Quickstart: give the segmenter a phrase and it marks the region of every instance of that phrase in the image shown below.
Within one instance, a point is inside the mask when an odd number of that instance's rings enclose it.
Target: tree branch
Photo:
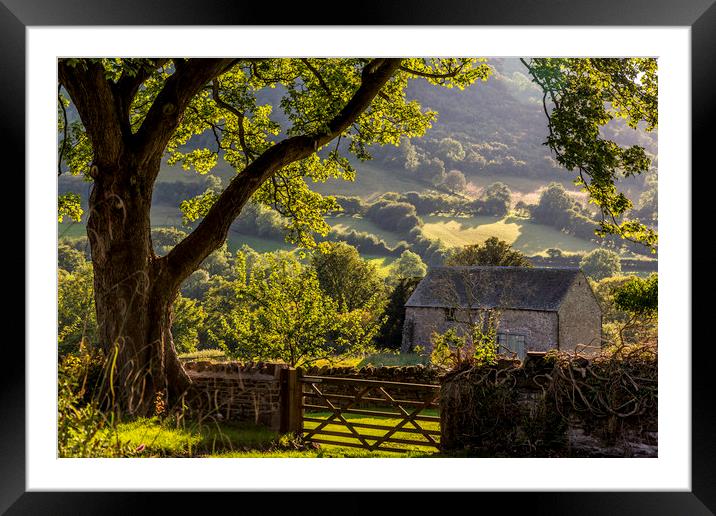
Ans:
[[[330,98],[333,98],[333,94],[331,90],[327,84],[318,70],[311,64],[307,58],[302,58],[301,61],[311,72],[315,76],[318,81],[320,85],[326,92]]]
[[[134,137],[136,150],[140,161],[146,161],[160,156],[180,123],[183,114],[193,97],[211,80],[225,72],[238,61],[234,59],[214,59],[196,58],[184,61],[166,81],[149,110],[141,126]]]
[[[464,67],[464,64],[459,66],[454,70],[450,72],[442,73],[431,73],[415,70],[405,66],[400,65],[400,70],[414,75],[426,78],[439,79],[455,78],[461,71]]]
[[[361,85],[339,113],[329,122],[326,130],[310,135],[303,135],[287,138],[268,149],[247,166],[236,176],[222,193],[195,230],[191,233],[160,260],[164,261],[173,286],[178,287],[185,278],[191,274],[207,256],[224,242],[231,224],[240,213],[245,204],[259,187],[270,177],[284,166],[307,157],[314,153],[319,148],[341,134],[367,109],[371,102],[393,75],[400,65],[401,59],[376,59],[367,64],[362,75]]]
[[[171,59],[167,58],[153,58],[149,59],[136,60],[137,68],[134,73],[129,73],[128,69],[125,69],[120,77],[114,85],[117,99],[119,104],[119,108],[122,118],[128,120],[132,102],[142,84],[148,79],[155,70],[165,65]]]
[[[66,109],[62,100],[61,93],[61,89],[62,85],[58,84],[58,101],[62,110],[63,116],[63,138],[61,147],[59,152],[58,161],[58,176],[60,176],[62,172],[61,165],[67,148],[68,132],[68,119]]]
[[[244,113],[224,101],[220,98],[218,81],[214,80],[212,83],[212,96],[216,104],[234,114],[237,118],[238,132],[240,145],[245,156],[246,165],[248,165],[254,154],[248,148],[245,140],[244,119]]]
[[[95,161],[101,164],[111,164],[116,162],[122,151],[124,146],[121,117],[116,109],[117,105],[112,87],[106,78],[104,68],[99,60],[86,59],[70,61],[66,59],[60,59],[58,63],[58,77],[61,84],[69,94],[78,112],[92,144]]]

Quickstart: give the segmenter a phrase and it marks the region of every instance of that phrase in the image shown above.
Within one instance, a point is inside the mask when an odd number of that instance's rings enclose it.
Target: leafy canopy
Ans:
[[[192,98],[166,148],[166,161],[203,175],[211,173],[221,160],[240,172],[283,137],[315,133],[326,130],[330,121],[341,112],[358,88],[371,60],[366,58],[279,58],[275,59],[237,59],[230,69],[214,79]],[[325,213],[340,208],[333,197],[324,197],[308,188],[307,181],[323,182],[330,178],[354,180],[355,172],[348,160],[350,155],[364,161],[371,157],[368,150],[371,145],[400,145],[401,138],[422,136],[436,118],[436,113],[422,108],[417,102],[406,98],[405,90],[409,80],[420,77],[435,85],[461,89],[490,76],[491,68],[481,59],[455,58],[412,58],[402,60],[398,69],[367,108],[341,135],[309,157],[281,168],[253,194],[254,201],[273,208],[286,217],[287,240],[306,246],[316,245],[312,234],[326,235],[330,229],[323,219]],[[186,65],[186,59],[102,59],[106,77],[116,86],[126,77],[146,76],[131,103],[130,112],[131,132],[137,132],[165,83],[177,70]],[[93,155],[91,143],[80,121],[68,118],[69,100],[60,90],[58,102],[61,158],[71,174],[82,174],[89,178]],[[204,216],[221,193],[210,188],[205,193],[180,203],[187,224]],[[66,62],[74,66],[86,66],[88,60],[74,59]],[[280,112],[274,112],[271,101],[279,94]]]

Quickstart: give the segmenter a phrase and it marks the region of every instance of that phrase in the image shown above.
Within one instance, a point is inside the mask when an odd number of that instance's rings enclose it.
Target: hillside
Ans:
[[[505,183],[511,189],[513,206],[519,201],[534,205],[547,184],[554,181],[561,183],[571,196],[584,202],[587,198],[572,184],[572,174],[556,165],[544,143],[547,127],[539,90],[527,77],[523,65],[516,59],[490,59],[494,72],[489,81],[476,84],[463,91],[430,87],[421,79],[411,80],[407,89],[408,97],[417,100],[424,108],[437,111],[438,119],[424,137],[410,141],[421,160],[441,159],[445,170],[457,169],[464,173],[467,184],[462,196],[476,199],[486,186],[497,181]],[[571,252],[588,252],[596,246],[593,242],[570,236],[558,230],[515,217],[504,218],[427,216],[424,220],[425,236],[441,240],[447,247],[484,241],[488,236],[499,236],[527,254],[542,254],[549,247]],[[352,161],[357,171],[355,181],[330,180],[324,183],[309,183],[310,188],[324,195],[355,196],[369,202],[387,192],[444,192],[432,182],[407,169],[402,148],[389,147],[371,149],[374,159],[366,162]],[[181,215],[178,209],[179,190],[184,189],[195,195],[203,191],[208,178],[180,168],[166,166],[162,168],[156,187],[151,217],[153,226],[181,226]],[[334,217],[327,220],[332,227],[344,231],[355,230],[373,234],[392,246],[405,239],[405,235],[392,234],[381,229],[366,219],[351,217]],[[612,124],[608,130],[621,143],[640,144],[653,154],[657,153],[657,135],[626,129],[618,124]],[[228,245],[235,249],[245,243],[261,251],[289,247],[281,241],[231,232]],[[79,178],[65,174],[59,177],[59,192],[74,191],[86,198],[90,186]],[[645,188],[644,178],[637,177],[621,183],[623,190],[635,203]],[[285,121],[279,106],[281,92],[276,89],[266,92],[262,100],[274,106],[273,119]],[[211,174],[226,184],[236,172],[221,160]],[[59,235],[76,236],[85,232],[81,224],[63,224]],[[463,154],[446,154],[442,141],[446,139],[454,140],[462,148]],[[165,193],[174,190],[173,197]]]

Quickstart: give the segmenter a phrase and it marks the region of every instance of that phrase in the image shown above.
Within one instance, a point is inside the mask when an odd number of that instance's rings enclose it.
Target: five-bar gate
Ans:
[[[437,385],[324,376],[301,376],[296,370],[288,370],[284,375],[285,383],[282,407],[282,431],[293,431],[302,434],[305,440],[316,443],[397,452],[407,452],[411,448],[395,446],[397,444],[439,449],[440,429],[440,418],[437,414],[439,389]]]

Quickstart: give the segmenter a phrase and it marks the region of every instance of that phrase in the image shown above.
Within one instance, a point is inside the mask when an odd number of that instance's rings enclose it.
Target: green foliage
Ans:
[[[614,300],[617,308],[631,314],[650,316],[656,314],[658,310],[658,276],[654,273],[645,279],[638,277],[633,277],[615,290],[614,295]]]
[[[85,262],[80,265],[72,272],[60,269],[58,273],[58,341],[59,351],[61,355],[78,350],[81,344],[97,343],[97,326],[94,302],[93,277],[91,263]]]
[[[621,262],[618,254],[607,249],[598,248],[587,254],[583,257],[580,263],[580,267],[585,274],[592,279],[599,280],[609,277],[621,274]]]
[[[58,457],[106,457],[131,456],[132,450],[113,436],[113,421],[102,412],[93,397],[91,390],[97,386],[97,371],[102,370],[103,360],[101,355],[89,352],[84,348],[77,353],[66,355],[60,362],[58,372]]]
[[[446,174],[443,184],[453,193],[457,192],[461,192],[466,189],[467,183],[465,177],[463,173],[457,170],[452,170]]]
[[[482,244],[469,245],[454,251],[446,258],[446,265],[453,266],[474,266],[478,265],[487,266],[513,266],[530,267],[532,263],[520,252],[513,249],[507,242],[500,240],[496,237],[490,237]]]
[[[217,346],[233,357],[248,360],[280,360],[295,366],[306,364],[341,353],[358,353],[368,348],[382,321],[376,319],[377,301],[371,301],[362,307],[351,311],[342,311],[338,302],[322,290],[315,269],[302,265],[292,254],[265,254],[259,263],[253,264],[250,274],[232,282],[223,281],[209,291],[205,308],[208,314],[207,323],[210,344]]]
[[[177,353],[190,353],[196,350],[199,343],[199,332],[203,327],[206,315],[201,305],[195,300],[178,295],[173,305],[173,318],[171,330],[175,348]]]
[[[83,214],[83,210],[81,206],[81,199],[79,194],[71,192],[58,196],[58,222],[62,223],[65,216],[76,222],[80,222]]]
[[[209,273],[203,269],[199,269],[193,272],[183,283],[180,290],[182,296],[193,299],[202,300],[211,286]]]
[[[58,253],[58,268],[71,273],[86,263],[85,254],[78,250],[63,242],[59,242],[57,251]]]
[[[465,158],[466,154],[460,142],[452,138],[443,138],[439,143],[439,149],[443,158],[455,162],[460,162]]]
[[[159,255],[163,255],[167,253],[176,245],[187,236],[187,233],[175,227],[156,227],[151,229],[151,238],[154,251]]]
[[[507,214],[510,208],[511,202],[511,192],[508,186],[502,182],[498,182],[492,183],[485,187],[481,195],[481,204],[473,202],[474,206],[473,213],[498,216],[503,216]]]
[[[293,59],[240,59],[228,70],[213,80],[192,99],[167,147],[168,163],[203,175],[209,174],[222,160],[239,172],[272,146],[280,134],[291,136],[317,133],[325,130],[327,123],[341,111],[360,85],[370,61],[363,58],[297,58]],[[339,137],[337,146],[283,167],[275,173],[271,181],[265,181],[254,195],[255,200],[276,210],[287,218],[287,239],[303,246],[315,245],[313,234],[325,235],[329,229],[323,220],[323,214],[338,207],[331,197],[324,198],[308,188],[306,180],[322,182],[330,178],[353,180],[355,172],[346,158],[351,155],[361,160],[370,158],[369,147],[376,145],[399,145],[402,138],[422,136],[436,118],[436,113],[422,109],[417,102],[406,97],[405,89],[410,80],[420,76],[435,85],[463,89],[476,81],[487,79],[492,70],[480,59],[411,58],[403,60],[402,65],[364,112]],[[184,60],[117,59],[100,60],[110,84],[141,75],[144,81],[132,100],[129,112],[131,131],[138,130],[162,88],[178,67],[184,66]],[[62,89],[58,97],[62,158],[71,173],[88,175],[93,154],[91,143],[80,121],[66,119],[71,104]],[[180,203],[186,224],[205,216],[220,192],[220,188],[209,188],[204,193]],[[264,99],[272,97],[265,92],[276,89],[281,91],[278,114]],[[72,67],[86,68],[94,60],[68,59],[66,63]]]
[[[657,62],[655,58],[538,58],[526,63],[533,79],[544,91],[545,112],[549,112],[549,136],[546,143],[554,153],[556,161],[568,170],[577,172],[576,183],[589,192],[590,200],[600,208],[602,215],[598,232],[600,236],[611,234],[655,248],[658,239],[655,231],[638,221],[623,218],[632,207],[632,203],[616,186],[616,180],[643,173],[649,169],[651,162],[644,148],[638,145],[623,147],[604,136],[603,128],[614,119],[621,118],[634,130],[643,122],[648,132],[656,128],[658,112],[658,93]]]
[[[427,272],[427,266],[423,261],[419,255],[406,249],[393,264],[392,276],[398,281],[405,280],[412,278],[421,278],[425,276]]]
[[[430,357],[431,363],[439,367],[451,370],[457,370],[475,366],[491,366],[497,363],[498,354],[497,333],[497,313],[489,310],[480,313],[477,317],[467,321],[460,321],[457,328],[450,328],[441,334],[434,332],[432,336],[433,348]]]
[[[326,242],[319,245],[311,257],[311,266],[315,269],[317,278],[323,291],[337,301],[342,311],[351,311],[365,307],[373,302],[373,297],[383,295],[383,283],[374,265],[361,258],[356,248],[343,242]]]

